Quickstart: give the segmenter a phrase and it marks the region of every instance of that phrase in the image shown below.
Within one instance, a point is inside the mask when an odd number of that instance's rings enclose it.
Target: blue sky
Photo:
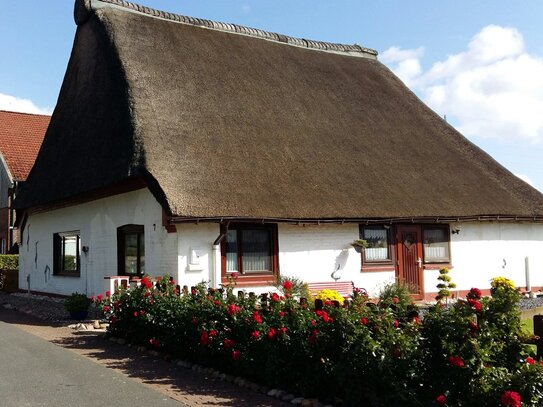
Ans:
[[[528,0],[517,2],[505,1],[427,0],[423,1],[385,0],[376,1],[282,0],[267,2],[260,0],[139,0],[139,4],[181,14],[244,25],[304,38],[361,45],[375,49],[380,53],[380,60],[388,66],[425,102],[469,138],[514,173],[530,181],[537,188],[543,192],[543,27],[543,0]],[[3,2],[0,11],[0,109],[36,112],[51,112],[55,104],[69,57],[76,26],[73,20],[73,0],[19,0]]]

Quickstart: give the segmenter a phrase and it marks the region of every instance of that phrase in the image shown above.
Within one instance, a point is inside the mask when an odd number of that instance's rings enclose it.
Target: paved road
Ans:
[[[185,406],[114,371],[106,368],[74,353],[67,351],[11,325],[0,321],[0,405],[4,407],[33,407],[37,406],[66,407],[93,407],[100,406],[133,407],[146,406],[181,407]]]

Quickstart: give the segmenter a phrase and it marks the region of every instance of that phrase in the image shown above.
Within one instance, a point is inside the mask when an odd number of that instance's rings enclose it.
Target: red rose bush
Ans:
[[[367,296],[358,289],[344,306],[336,306],[330,301],[301,300],[297,283],[283,278],[277,292],[259,296],[234,292],[237,276],[230,276],[230,283],[222,289],[207,288],[204,283],[190,289],[180,289],[169,275],[156,280],[146,275],[140,286],[121,290],[96,299],[109,323],[108,334],[169,354],[173,357],[215,368],[226,373],[247,377],[254,381],[306,396],[344,405],[388,406],[533,406],[543,404],[543,365],[528,353],[521,336],[517,292],[502,290],[492,298],[483,298],[479,289],[472,289],[466,301],[460,300],[451,307],[436,306],[420,314],[407,298],[392,290],[376,304],[369,302]]]

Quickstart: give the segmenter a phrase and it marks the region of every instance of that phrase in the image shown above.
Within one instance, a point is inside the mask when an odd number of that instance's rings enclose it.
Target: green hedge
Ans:
[[[19,256],[17,255],[0,255],[0,270],[18,270],[19,262]]]

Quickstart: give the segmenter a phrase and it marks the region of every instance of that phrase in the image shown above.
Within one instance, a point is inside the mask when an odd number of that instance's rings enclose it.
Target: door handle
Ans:
[[[422,266],[422,259],[419,257],[416,263],[417,263],[417,265],[420,269]]]

